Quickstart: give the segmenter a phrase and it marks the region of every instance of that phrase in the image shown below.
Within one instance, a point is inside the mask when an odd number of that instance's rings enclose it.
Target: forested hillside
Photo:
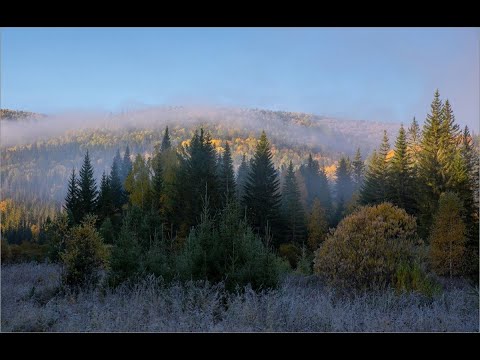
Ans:
[[[195,130],[201,126],[210,133],[215,150],[219,154],[224,151],[225,141],[229,141],[235,172],[240,165],[244,154],[248,159],[252,157],[260,132],[265,130],[272,145],[272,160],[276,169],[286,169],[290,160],[297,168],[310,155],[323,166],[330,181],[335,178],[336,165],[341,156],[353,156],[358,146],[365,155],[375,147],[384,128],[393,136],[397,125],[345,120],[331,119],[310,114],[246,109],[218,109],[177,107],[141,110],[101,116],[91,114],[55,116],[44,118],[40,115],[20,111],[2,110],[2,119],[34,119],[27,122],[7,122],[2,124],[1,173],[1,188],[2,208],[8,207],[12,210],[5,213],[3,230],[20,226],[23,222],[27,235],[32,227],[37,227],[61,208],[67,189],[66,184],[72,168],[79,169],[86,149],[89,150],[95,178],[99,179],[103,171],[109,171],[116,151],[120,149],[122,157],[128,144],[132,155],[139,153],[148,158],[152,156],[155,146],[160,143],[165,126],[169,126],[172,145],[179,148],[188,144]]]

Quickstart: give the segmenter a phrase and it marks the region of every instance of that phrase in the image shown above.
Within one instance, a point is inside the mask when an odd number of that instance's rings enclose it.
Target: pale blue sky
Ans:
[[[185,28],[3,28],[1,32],[1,107],[49,113],[79,109],[98,109],[112,111],[139,105],[188,105],[197,104],[241,106],[314,113],[356,119],[410,122],[413,116],[423,120],[428,110],[435,89],[439,88],[442,98],[450,98],[457,121],[479,130],[479,29],[468,28]]]

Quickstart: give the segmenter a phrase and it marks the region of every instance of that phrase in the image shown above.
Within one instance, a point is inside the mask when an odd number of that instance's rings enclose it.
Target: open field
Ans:
[[[155,279],[148,278],[132,288],[120,287],[114,290],[94,290],[81,293],[77,296],[55,295],[60,282],[60,268],[54,265],[27,263],[3,266],[1,274],[1,316],[1,331],[6,332],[19,331],[84,332],[307,332],[479,332],[479,311],[478,292],[466,284],[447,287],[442,294],[431,300],[417,294],[397,295],[393,292],[363,294],[350,298],[341,298],[325,287],[314,277],[288,276],[278,289],[257,293],[248,289],[240,294],[227,294],[221,284],[192,283],[163,286]]]

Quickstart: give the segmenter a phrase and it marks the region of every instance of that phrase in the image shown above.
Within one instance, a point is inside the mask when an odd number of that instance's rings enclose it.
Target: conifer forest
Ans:
[[[166,106],[98,114],[53,115],[9,109],[1,109],[0,209],[1,223],[1,332],[426,332],[479,332],[479,175],[480,137],[456,116],[456,105],[445,90],[432,88],[429,102],[422,104],[426,116],[414,115],[399,122],[361,121],[304,113],[241,107]]]

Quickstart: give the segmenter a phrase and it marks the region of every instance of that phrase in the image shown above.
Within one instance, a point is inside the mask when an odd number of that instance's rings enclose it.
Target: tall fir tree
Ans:
[[[250,170],[245,187],[244,202],[247,208],[247,215],[249,220],[255,231],[263,235],[267,235],[267,224],[270,229],[275,230],[277,225],[279,225],[280,217],[279,211],[281,200],[281,195],[279,191],[279,180],[273,164],[270,144],[264,131],[263,130],[261,136],[257,144],[255,153],[251,162]],[[279,243],[279,234],[272,231],[275,241]]]
[[[109,177],[109,181],[113,200],[113,204],[116,212],[122,208],[122,205],[126,203],[126,196],[123,185],[121,179],[121,166],[122,162],[118,148],[113,161]]]
[[[153,174],[151,184],[152,182],[152,204],[155,210],[159,212],[159,213],[163,213],[162,208],[162,196],[164,188],[162,165],[160,158],[156,158],[152,163],[153,167]]]
[[[374,151],[368,165],[365,178],[364,184],[361,190],[360,197],[360,203],[364,205],[373,204],[378,204],[389,200],[388,196],[389,164],[388,155],[390,147],[388,137],[385,130],[379,151]]]
[[[417,197],[416,188],[416,180],[413,172],[411,155],[408,151],[406,133],[402,124],[401,126],[395,144],[394,155],[391,161],[389,172],[390,170],[389,183],[389,199],[393,204],[406,210],[409,214],[414,215],[417,213],[417,208],[416,201]]]
[[[243,154],[242,161],[238,169],[236,180],[236,188],[237,198],[239,202],[241,202],[243,198],[244,194],[244,190],[247,179],[247,178],[249,171],[249,166],[247,161],[246,160],[246,156],[247,155]]]
[[[73,167],[71,176],[68,183],[68,187],[67,194],[65,200],[64,208],[66,211],[71,225],[78,224],[81,219],[79,217],[79,205],[80,207],[79,198],[79,190],[78,183],[75,172],[75,170]]]
[[[304,165],[300,168],[300,172],[304,180],[307,196],[306,202],[307,206],[307,209],[310,209],[315,198],[317,197],[323,205],[329,219],[333,219],[332,212],[333,208],[329,184],[324,167],[320,167],[318,161],[314,160],[310,153],[306,165]]]
[[[417,171],[419,154],[421,148],[421,144],[422,136],[421,129],[415,117],[414,117],[410,126],[407,132],[407,150],[412,161],[411,165],[414,171],[415,175],[417,175]]]
[[[464,212],[461,214],[466,227],[466,236],[467,240],[466,245],[466,262],[468,274],[474,275],[475,280],[478,280],[479,241],[479,157],[475,151],[473,139],[467,126],[465,126],[462,136],[461,147],[461,155],[466,167],[467,179],[459,191],[459,196],[463,203]]]
[[[114,206],[113,195],[110,183],[109,177],[103,172],[100,185],[100,189],[98,197],[96,214],[98,215],[99,222],[102,223],[106,219],[113,215],[115,209]]]
[[[364,167],[365,169],[364,163],[361,156],[360,149],[358,147],[354,159],[352,163],[352,171],[353,189],[355,192],[359,192],[363,184],[364,178]]]
[[[133,165],[131,160],[130,157],[130,150],[128,144],[127,146],[124,155],[121,168],[121,181],[124,188],[125,188],[125,181],[127,177],[132,170]]]
[[[201,128],[199,133],[196,130],[188,146],[186,147],[179,181],[181,200],[183,202],[182,229],[182,233],[187,234],[191,226],[196,225],[200,219],[203,203],[203,199],[206,192],[208,196],[210,207],[214,213],[219,209],[220,198],[217,160],[215,148],[211,140],[210,135]]]
[[[305,238],[305,216],[303,207],[300,198],[300,192],[297,184],[292,162],[290,161],[283,186],[282,193],[282,205],[283,217],[286,222],[285,236],[284,241],[288,243],[293,243],[297,245],[303,245]]]
[[[85,156],[83,164],[79,174],[79,211],[80,217],[79,221],[81,221],[85,215],[90,214],[94,214],[96,209],[96,205],[98,193],[94,176],[94,171],[90,159],[88,150],[87,149]]]
[[[220,193],[222,197],[222,203],[224,204],[228,201],[233,200],[236,193],[236,184],[232,158],[229,144],[226,141],[225,146],[225,150],[223,154],[221,164],[220,179]]]
[[[343,198],[346,203],[350,200],[352,194],[353,186],[348,160],[346,158],[342,157],[339,162],[339,164],[336,170],[336,186],[337,200]]]
[[[308,239],[307,241],[309,249],[313,252],[317,250],[321,243],[324,241],[328,231],[328,223],[324,208],[323,208],[319,199],[315,198],[313,202],[312,208],[308,216],[307,231],[308,229]]]
[[[166,126],[166,127],[162,141],[161,146],[161,151],[163,152],[169,150],[171,147],[170,135],[169,134],[168,126]]]

